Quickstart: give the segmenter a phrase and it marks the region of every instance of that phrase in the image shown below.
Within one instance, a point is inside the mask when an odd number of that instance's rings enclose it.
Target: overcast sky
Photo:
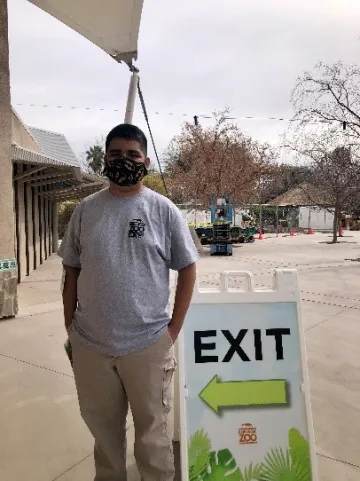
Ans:
[[[278,137],[286,128],[286,122],[263,120],[241,120],[243,116],[269,117],[277,116],[290,118],[292,113],[289,97],[296,78],[305,70],[310,70],[320,60],[331,63],[340,60],[350,63],[360,62],[360,0],[145,0],[140,32],[138,65],[140,69],[141,83],[157,147],[160,153],[166,148],[172,137],[178,133],[185,119],[230,107],[241,128],[256,139],[278,143]],[[8,0],[12,102],[26,124],[64,133],[78,156],[96,139],[106,135],[110,128],[123,121],[129,78],[128,68],[118,64],[91,43],[25,0]],[[147,131],[138,102],[134,122]],[[41,108],[43,104],[80,107],[76,110]],[[20,104],[37,104],[39,107],[16,106]],[[106,108],[105,112],[97,112],[97,108]],[[209,125],[209,120],[200,121]]]

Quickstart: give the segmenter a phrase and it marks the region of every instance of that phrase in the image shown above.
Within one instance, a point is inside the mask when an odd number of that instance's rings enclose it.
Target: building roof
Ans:
[[[312,184],[303,183],[288,191],[282,194],[271,201],[266,204],[272,206],[332,206],[332,202]]]
[[[97,0],[78,0],[74,1],[54,0],[28,0],[32,3],[51,15],[83,36],[99,47],[119,62],[123,61],[127,63],[131,63],[133,59],[137,59],[137,51],[138,37],[143,4],[143,0],[107,0],[106,2]]]
[[[82,198],[107,186],[107,179],[87,173],[81,172],[79,163],[64,135],[41,129],[25,126],[20,118],[13,109],[12,140],[11,153],[13,162],[19,164],[27,164],[27,169],[20,169],[13,181],[28,182],[34,187],[48,185],[49,189],[41,194],[56,201],[78,198]]]
[[[57,165],[64,165],[81,168],[79,162],[75,154],[71,148],[64,135],[57,133],[32,127],[27,127],[29,131],[39,145],[44,155],[49,159],[53,159]]]
[[[12,144],[16,144],[17,146],[21,146],[21,148],[27,149],[40,154],[42,153],[41,149],[39,145],[31,134],[21,118],[14,108],[12,106]]]
[[[26,163],[34,165],[45,165],[57,167],[73,167],[58,160],[40,153],[27,149],[17,145],[18,144],[12,143],[12,161],[19,163]]]

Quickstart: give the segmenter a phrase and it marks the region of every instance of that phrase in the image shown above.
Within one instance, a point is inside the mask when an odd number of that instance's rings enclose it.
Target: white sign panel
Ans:
[[[222,275],[220,288],[202,290],[197,287],[185,324],[180,343],[181,424],[182,470],[183,481],[317,481],[315,452],[304,341],[299,312],[299,294],[297,272],[292,270],[275,272],[275,290],[263,291],[254,291],[252,287],[252,277],[250,273],[226,273]],[[249,288],[245,291],[228,289],[228,279],[235,276],[245,277]]]

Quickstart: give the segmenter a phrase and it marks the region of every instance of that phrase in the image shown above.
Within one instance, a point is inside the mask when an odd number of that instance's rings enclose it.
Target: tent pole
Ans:
[[[134,66],[130,66],[130,70],[132,73],[130,80],[126,109],[124,123],[132,124],[130,123],[132,123],[134,111],[137,92],[138,84],[138,70]]]

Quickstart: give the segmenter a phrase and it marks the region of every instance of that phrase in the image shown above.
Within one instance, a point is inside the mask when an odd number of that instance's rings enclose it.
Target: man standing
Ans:
[[[71,345],[74,374],[82,417],[95,439],[94,453],[96,472],[95,481],[126,481],[126,416],[130,405],[135,425],[135,457],[142,481],[172,481],[174,477],[174,464],[171,439],[167,427],[171,403],[171,382],[175,367],[173,344],[181,330],[191,299],[196,276],[197,252],[188,228],[179,210],[166,198],[144,187],[142,182],[150,162],[147,156],[147,140],[143,132],[133,125],[123,124],[114,128],[107,136],[104,175],[110,180],[110,187],[85,199],[75,210],[60,248],[65,274],[63,293],[65,323]],[[178,281],[172,317],[168,314],[170,269],[178,271]]]

